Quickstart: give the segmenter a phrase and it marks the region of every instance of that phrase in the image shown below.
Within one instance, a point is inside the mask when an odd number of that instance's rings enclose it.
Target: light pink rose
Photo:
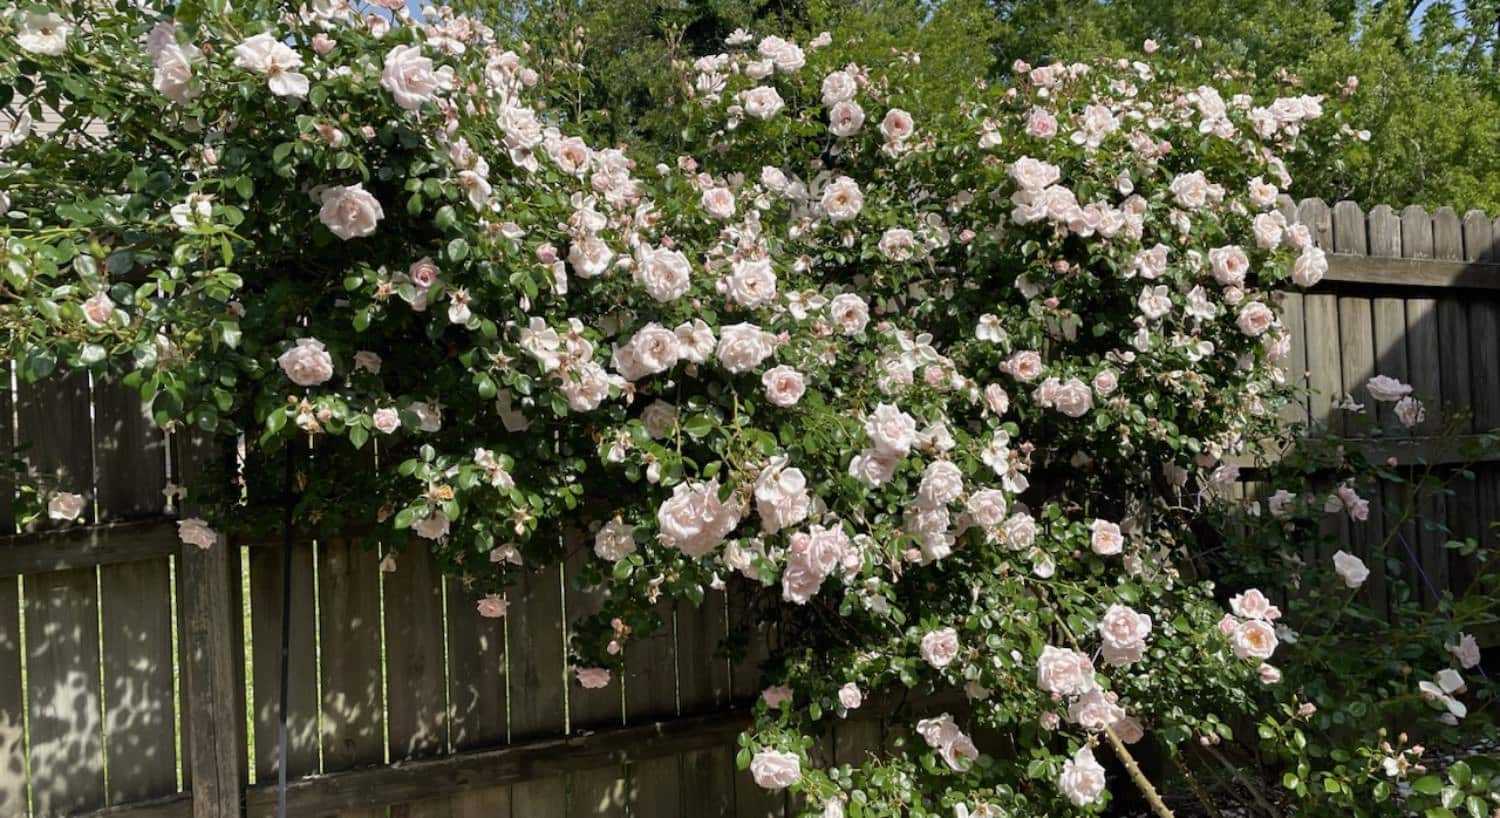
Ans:
[[[92,296],[84,302],[82,308],[86,321],[92,326],[99,326],[111,323],[114,316],[114,304],[107,294],[101,291]]]
[[[442,539],[448,535],[451,523],[445,513],[440,510],[433,510],[427,517],[421,518],[414,522],[411,527],[420,536],[427,539],[436,540]]]
[[[206,550],[214,546],[217,541],[217,534],[207,524],[204,520],[197,518],[191,518],[178,521],[178,531],[180,542]]]
[[[1013,549],[1023,549],[1031,547],[1034,541],[1036,532],[1036,523],[1033,517],[1023,512],[1017,512],[1008,517],[1002,527],[1003,540]]]
[[[823,103],[830,106],[840,102],[853,99],[858,89],[858,84],[854,77],[846,71],[836,70],[827,75],[822,82],[821,89]]]
[[[1148,615],[1137,612],[1127,606],[1115,604],[1107,610],[1099,625],[1099,630],[1103,648],[1102,653],[1106,662],[1116,667],[1128,665],[1140,659],[1146,647],[1145,642],[1151,631],[1152,623]]]
[[[865,121],[864,111],[858,103],[852,100],[845,100],[836,103],[829,109],[829,130],[833,135],[843,138],[848,138],[859,132]]]
[[[354,369],[366,371],[372,374],[379,375],[382,367],[382,358],[376,353],[369,350],[360,350],[355,353],[354,360]]]
[[[1138,743],[1144,736],[1144,727],[1135,716],[1126,715],[1115,722],[1111,728],[1119,740],[1124,744],[1131,745]]]
[[[715,549],[739,523],[740,511],[733,497],[727,502],[718,499],[719,487],[717,481],[676,484],[671,497],[662,504],[658,511],[659,539],[667,548],[677,548],[691,558],[702,557]]]
[[[880,126],[881,133],[888,143],[901,143],[911,137],[914,132],[914,121],[909,113],[901,109],[890,109],[884,118]]]
[[[967,506],[971,519],[978,525],[985,528],[992,528],[1004,522],[1007,506],[1006,494],[996,489],[986,488],[974,492],[970,495]]]
[[[1274,212],[1258,214],[1252,221],[1252,231],[1256,239],[1257,248],[1264,250],[1272,250],[1280,245],[1285,229],[1285,218],[1282,214]]]
[[[1281,616],[1279,610],[1271,604],[1268,598],[1258,589],[1250,589],[1230,599],[1230,606],[1235,615],[1243,618],[1273,621]]]
[[[192,65],[194,54],[175,42],[166,42],[154,55],[152,87],[170,100],[178,104],[185,104],[198,96],[199,91],[192,87]]]
[[[1243,249],[1235,245],[1210,249],[1209,256],[1213,275],[1219,283],[1226,286],[1243,287],[1249,268],[1249,260]]]
[[[309,79],[304,75],[291,70],[302,66],[302,58],[284,42],[269,33],[262,33],[247,39],[233,49],[236,56],[235,65],[267,77],[269,90],[275,95],[305,98],[310,88]]]
[[[1095,519],[1090,525],[1091,536],[1090,545],[1093,552],[1102,556],[1110,556],[1119,554],[1123,549],[1124,537],[1118,524],[1102,519]]]
[[[286,350],[278,359],[278,364],[290,380],[299,386],[308,387],[319,385],[331,379],[333,375],[333,361],[320,341],[310,338],[298,339],[294,346]]]
[[[1058,789],[1074,806],[1082,807],[1091,804],[1098,800],[1106,785],[1104,768],[1098,763],[1089,747],[1085,746],[1078,750],[1072,758],[1065,762],[1058,780]]]
[[[586,689],[601,689],[608,686],[611,680],[611,672],[605,668],[593,667],[589,668],[577,668],[576,677],[581,686]]]
[[[869,313],[867,303],[857,295],[846,293],[836,295],[829,303],[828,308],[829,316],[834,323],[843,332],[847,334],[855,334],[863,332],[869,320]]]
[[[1051,397],[1052,404],[1065,415],[1075,418],[1081,417],[1089,412],[1093,406],[1093,394],[1089,386],[1077,378],[1070,378],[1058,385]]]
[[[652,298],[660,302],[672,301],[686,294],[691,286],[691,266],[686,256],[675,250],[644,247],[638,255],[635,267],[635,278]]]
[[[1374,400],[1382,402],[1396,402],[1410,395],[1413,390],[1412,386],[1385,375],[1376,375],[1367,381],[1366,390]]]
[[[1257,673],[1262,684],[1269,685],[1275,684],[1280,682],[1282,678],[1282,674],[1280,670],[1272,665],[1263,662],[1258,666]]]
[[[1044,161],[1025,156],[1021,156],[1010,166],[1009,175],[1023,191],[1038,192],[1060,180],[1060,168]]]
[[[735,214],[736,206],[734,194],[726,187],[712,187],[703,191],[701,198],[701,205],[711,218],[722,220],[727,220]]]
[[[1125,717],[1125,711],[1114,702],[1110,695],[1097,688],[1087,692],[1077,699],[1069,706],[1068,715],[1070,721],[1091,732],[1098,732],[1112,726]]]
[[[775,349],[775,336],[755,325],[746,322],[722,327],[716,350],[716,357],[727,370],[733,373],[742,373],[755,368],[772,355]]]
[[[1246,620],[1237,624],[1230,638],[1233,651],[1238,658],[1263,660],[1268,658],[1274,653],[1278,640],[1273,627],[1267,622],[1260,620]]]
[[[320,221],[337,237],[346,240],[370,235],[375,231],[378,221],[384,217],[383,209],[375,197],[363,189],[362,183],[348,186],[332,186],[323,191],[321,197]]]
[[[920,649],[922,657],[933,667],[937,669],[945,668],[956,658],[959,648],[959,642],[956,630],[950,627],[946,627],[925,634],[921,640]]]
[[[951,769],[957,771],[966,770],[979,755],[978,751],[971,738],[960,730],[950,714],[944,713],[937,717],[920,720],[916,726],[916,731],[931,748],[938,750],[940,756]]]
[[[1038,107],[1033,107],[1026,118],[1026,131],[1030,136],[1041,139],[1049,139],[1057,134],[1057,120],[1048,110]]]
[[[1251,337],[1257,337],[1265,333],[1273,324],[1275,320],[1275,314],[1267,306],[1258,301],[1251,301],[1241,308],[1237,320],[1237,325],[1244,334]]]
[[[794,693],[790,687],[783,685],[773,685],[764,689],[761,694],[761,698],[768,707],[774,709],[780,707],[780,705],[793,699]]]
[[[779,407],[789,407],[795,405],[805,393],[805,382],[801,373],[788,365],[780,365],[768,370],[762,375],[762,383],[765,389],[768,402]]]
[[[476,609],[480,616],[487,618],[501,618],[507,615],[509,602],[496,594],[489,594],[478,600],[476,604]]]
[[[372,415],[372,424],[376,430],[384,434],[393,434],[401,425],[399,413],[395,408],[385,407],[376,410]]]
[[[1176,176],[1169,186],[1169,190],[1173,193],[1175,202],[1178,206],[1188,210],[1196,210],[1205,206],[1209,200],[1209,185],[1204,175],[1200,170]]]
[[[1328,263],[1325,251],[1321,248],[1314,246],[1305,247],[1294,263],[1291,276],[1295,284],[1304,287],[1312,287],[1321,281],[1327,272],[1328,268]]]
[[[900,460],[899,456],[882,452],[877,449],[867,449],[852,457],[848,471],[849,475],[858,479],[873,487],[882,485],[891,479]]]
[[[48,519],[55,521],[63,521],[70,522],[77,519],[84,511],[86,504],[84,499],[80,494],[65,492],[56,492],[48,502]]]
[[[440,270],[430,257],[423,257],[409,266],[407,275],[415,286],[424,289],[429,288],[436,283],[440,275]]]
[[[769,259],[746,259],[734,262],[732,274],[724,282],[731,298],[740,305],[752,309],[768,305],[775,302],[777,293],[777,280]]]
[[[794,467],[787,467],[787,458],[782,456],[773,459],[757,476],[754,492],[757,513],[762,522],[762,529],[768,534],[772,534],[801,522],[807,518],[811,502],[804,473]]]
[[[863,195],[857,183],[849,176],[840,176],[824,188],[820,202],[824,213],[834,222],[849,221],[858,216],[861,211],[863,203]]]
[[[1460,633],[1458,643],[1444,645],[1445,649],[1456,659],[1462,668],[1468,669],[1478,666],[1482,659],[1481,652],[1476,640],[1473,636],[1466,633]]]
[[[1332,557],[1336,572],[1347,588],[1356,589],[1362,586],[1371,573],[1363,560],[1340,549]]]
[[[616,519],[610,521],[600,528],[595,537],[594,551],[597,556],[610,562],[617,562],[637,550],[634,538],[634,527]]]
[[[1096,687],[1092,663],[1087,655],[1077,651],[1046,645],[1039,659],[1037,681],[1039,687],[1044,691],[1062,696],[1080,695]]]
[[[740,100],[746,114],[754,118],[764,120],[771,118],[784,107],[784,101],[776,89],[769,86],[760,86],[741,92]]]
[[[749,768],[753,779],[757,785],[765,789],[775,791],[783,790],[800,780],[801,776],[800,759],[795,753],[763,749],[753,756]]]
[[[895,405],[880,403],[867,419],[865,427],[872,444],[878,452],[893,458],[902,458],[908,454],[915,440],[916,432],[916,420]]]
[[[1000,369],[1021,382],[1031,382],[1041,375],[1044,367],[1040,356],[1037,352],[1028,350],[1016,352],[1000,365]]]
[[[838,692],[838,697],[841,705],[848,710],[858,709],[862,705],[863,699],[863,694],[857,685],[853,682],[849,682],[842,686]]]
[[[398,106],[408,111],[420,109],[424,103],[433,99],[438,91],[451,87],[453,83],[452,69],[444,67],[435,71],[431,59],[422,55],[420,46],[397,45],[386,55],[380,83],[381,88],[390,93]]]

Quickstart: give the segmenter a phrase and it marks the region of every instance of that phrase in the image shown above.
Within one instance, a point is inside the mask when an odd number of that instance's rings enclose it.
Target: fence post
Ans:
[[[241,818],[244,787],[245,725],[242,705],[243,685],[239,680],[241,612],[238,603],[239,569],[238,548],[222,533],[208,550],[185,544],[180,548],[178,590],[183,615],[181,636],[186,660],[183,675],[185,723],[188,732],[185,763],[191,770],[193,818]],[[190,489],[200,483],[205,471],[216,467],[212,439],[194,438],[191,430],[176,435],[180,481]],[[183,516],[192,516],[194,506],[190,499],[183,507]]]

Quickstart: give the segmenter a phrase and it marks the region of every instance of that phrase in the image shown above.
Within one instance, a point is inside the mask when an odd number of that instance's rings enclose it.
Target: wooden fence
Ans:
[[[382,573],[379,552],[343,538],[294,544],[291,586],[290,815],[549,818],[567,816],[782,816],[795,806],[763,791],[734,769],[734,736],[746,722],[743,706],[760,688],[754,657],[735,667],[713,651],[735,620],[733,600],[715,592],[702,607],[665,607],[666,631],[629,647],[623,682],[595,692],[570,684],[565,650],[568,622],[598,602],[565,581],[584,552],[577,546],[567,565],[529,574],[513,593],[505,620],[479,618],[471,595],[420,551],[401,554],[395,572]],[[27,440],[31,466],[90,496],[86,526],[0,537],[0,818],[85,814],[149,817],[270,815],[274,802],[282,585],[280,545],[226,545],[205,551],[179,546],[164,488],[186,482],[202,460],[200,445],[153,429],[128,389],[76,375],[39,385],[18,384],[0,372],[0,445]],[[1333,254],[1329,278],[1312,292],[1287,296],[1282,313],[1295,332],[1293,372],[1306,371],[1313,394],[1290,415],[1329,422],[1335,434],[1347,431],[1332,403],[1379,371],[1453,404],[1473,407],[1472,430],[1500,427],[1500,271],[1496,225],[1482,215],[1376,208],[1367,217],[1351,204],[1287,206]],[[1488,462],[1448,508],[1429,500],[1459,533],[1487,537],[1488,522],[1500,518],[1500,476]],[[883,738],[879,721],[840,722],[820,746],[825,760],[854,761]],[[1423,426],[1409,435],[1366,443],[1386,457],[1441,459]],[[1447,584],[1455,570],[1431,533],[1413,530],[1409,538],[1430,578]],[[1382,526],[1378,497],[1371,524],[1348,535],[1368,549]],[[12,532],[11,492],[0,486],[0,526]]]

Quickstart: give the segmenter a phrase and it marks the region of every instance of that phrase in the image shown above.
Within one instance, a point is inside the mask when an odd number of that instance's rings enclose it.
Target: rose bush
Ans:
[[[1288,225],[1274,204],[1290,183],[1282,157],[1347,134],[1328,99],[1288,84],[1280,98],[1251,98],[1232,74],[1215,87],[1179,85],[1171,49],[1133,61],[1013,66],[1012,82],[974,85],[959,108],[919,121],[902,98],[914,55],[865,66],[841,60],[835,37],[730,36],[724,50],[683,65],[680,152],[657,157],[598,143],[571,90],[578,79],[565,42],[543,53],[442,8],[363,15],[333,0],[282,13],[278,3],[186,0],[144,16],[134,5],[15,10],[0,29],[2,103],[18,117],[0,160],[5,260],[0,332],[23,380],[79,367],[138,386],[161,426],[245,438],[241,484],[230,497],[192,490],[204,514],[183,536],[201,546],[219,529],[274,521],[283,449],[311,444],[314,458],[297,457],[297,516],[305,526],[361,526],[385,544],[421,540],[479,593],[484,616],[505,616],[508,579],[576,548],[592,552],[577,581],[602,588],[603,608],[572,628],[578,684],[604,688],[633,640],[662,625],[653,605],[662,594],[695,602],[733,581],[736,601],[775,645],[740,760],[763,787],[797,791],[812,812],[831,815],[1064,814],[1098,809],[1120,785],[1095,755],[1125,760],[1138,787],[1156,797],[1124,745],[1143,741],[1168,750],[1232,735],[1231,720],[1261,713],[1277,677],[1275,616],[1247,590],[1231,614],[1215,584],[1183,570],[1184,534],[1205,508],[1163,498],[1223,494],[1237,476],[1231,461],[1274,432],[1290,338],[1273,311],[1280,287],[1316,284],[1327,264],[1305,228]],[[813,764],[813,736],[874,698],[911,730],[860,766]],[[46,134],[31,127],[54,112],[63,124]]]

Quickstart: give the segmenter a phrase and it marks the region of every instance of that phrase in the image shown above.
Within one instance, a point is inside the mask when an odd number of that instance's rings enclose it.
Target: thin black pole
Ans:
[[[281,651],[277,770],[277,818],[287,818],[288,700],[289,694],[289,647],[291,627],[292,534],[294,461],[292,444],[289,440],[285,445],[283,532]]]

